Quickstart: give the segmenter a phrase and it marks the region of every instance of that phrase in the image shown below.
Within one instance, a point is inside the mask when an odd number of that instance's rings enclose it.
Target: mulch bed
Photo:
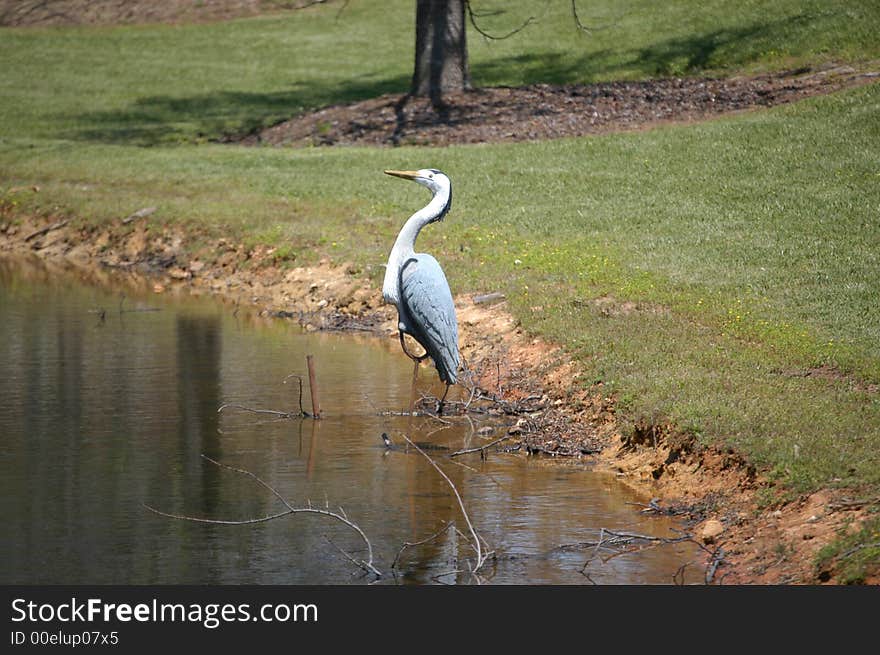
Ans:
[[[504,87],[484,88],[446,97],[444,110],[436,112],[427,99],[392,94],[351,104],[331,106],[248,135],[228,137],[224,141],[252,145],[272,145],[302,147],[340,145],[441,145],[548,139],[644,128],[668,122],[696,121],[727,113],[782,104],[877,80],[880,73],[861,71],[849,66],[829,66],[819,70],[804,69],[747,77],[743,76],[726,79],[678,78],[643,81],[568,85],[537,84],[516,88]]]

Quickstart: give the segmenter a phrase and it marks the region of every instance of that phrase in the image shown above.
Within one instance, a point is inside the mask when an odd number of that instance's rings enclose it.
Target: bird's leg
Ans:
[[[430,356],[427,352],[420,356],[416,356],[409,352],[406,345],[404,336],[404,332],[401,330],[399,333],[399,337],[402,349],[407,356],[417,362],[420,362]]]
[[[447,384],[443,395],[439,401],[437,408],[437,412],[438,416],[442,415],[445,401],[447,395],[449,391],[451,385]]]
[[[410,424],[410,429],[412,418],[415,412],[415,406],[416,390],[420,361],[419,359],[413,357],[414,364],[411,388],[410,404],[409,408]]]

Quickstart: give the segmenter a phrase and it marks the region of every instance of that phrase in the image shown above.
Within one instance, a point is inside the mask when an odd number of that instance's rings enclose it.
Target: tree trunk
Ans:
[[[410,93],[417,96],[429,96],[436,109],[443,106],[443,93],[461,92],[470,88],[465,23],[465,0],[417,0],[415,68]]]

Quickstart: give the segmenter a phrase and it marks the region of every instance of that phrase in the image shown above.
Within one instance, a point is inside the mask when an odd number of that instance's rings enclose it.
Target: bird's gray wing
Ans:
[[[432,358],[442,381],[455,385],[459,365],[458,328],[453,298],[443,270],[433,256],[425,254],[417,254],[407,260],[401,268],[400,276],[401,302],[406,315],[407,330],[425,349]]]

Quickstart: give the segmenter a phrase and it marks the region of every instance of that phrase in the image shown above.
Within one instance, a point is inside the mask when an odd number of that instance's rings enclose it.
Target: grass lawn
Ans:
[[[583,365],[582,385],[601,383],[618,396],[623,422],[670,420],[704,440],[738,447],[794,493],[829,485],[880,486],[880,84],[765,111],[643,132],[534,143],[467,146],[282,150],[207,144],[218,136],[266,125],[314,107],[406,90],[410,73],[414,2],[352,2],[339,17],[333,4],[288,14],[207,25],[1,29],[0,39],[0,192],[23,211],[60,212],[91,222],[115,220],[149,204],[160,207],[155,220],[191,222],[210,232],[289,246],[301,263],[322,254],[359,263],[380,283],[383,263],[400,223],[427,198],[418,189],[380,175],[383,168],[438,167],[456,184],[456,205],[446,221],[425,231],[418,244],[441,259],[454,290],[504,291],[525,329],[559,342]],[[880,6],[875,2],[664,2],[586,2],[580,19],[599,28],[586,35],[573,28],[568,3],[480,3],[509,11],[483,19],[483,28],[503,33],[534,14],[539,20],[508,40],[487,43],[470,31],[474,83],[486,85],[577,82],[776,69],[831,61],[870,62],[880,59]],[[39,194],[6,192],[14,186],[39,184]]]

